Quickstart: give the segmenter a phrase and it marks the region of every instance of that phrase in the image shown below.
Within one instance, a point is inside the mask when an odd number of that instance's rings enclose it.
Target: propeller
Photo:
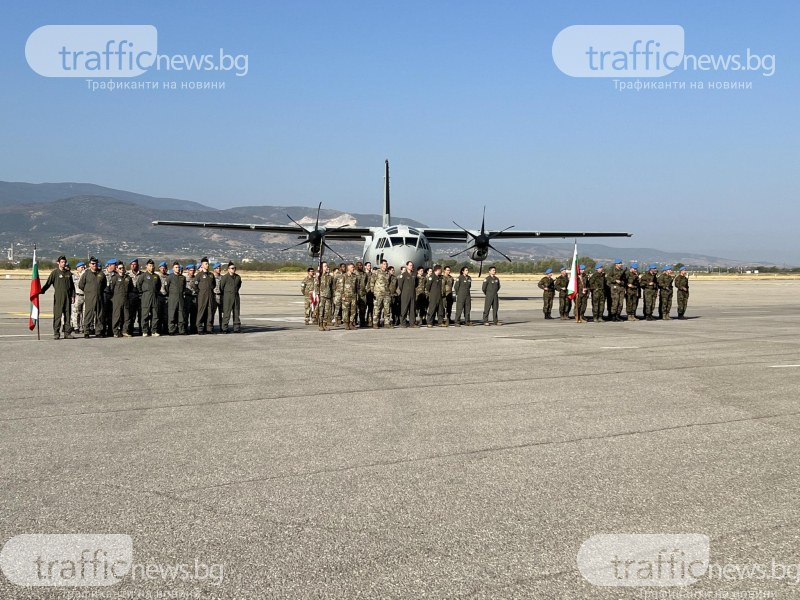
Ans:
[[[455,257],[466,252],[474,250],[472,258],[480,263],[479,278],[482,274],[482,266],[490,248],[510,262],[512,259],[491,244],[491,240],[514,227],[513,225],[499,231],[487,233],[485,229],[485,211],[486,207],[484,206],[480,233],[476,234],[470,231],[453,221],[454,224],[472,238],[472,244],[450,257]]]
[[[306,232],[306,238],[300,242],[287,248],[282,249],[282,251],[287,251],[302,245],[309,245],[309,253],[313,256],[318,255],[321,263],[325,248],[344,261],[344,257],[334,250],[325,240],[325,234],[348,227],[348,225],[345,225],[331,229],[319,227],[321,207],[322,202],[319,202],[314,228],[310,229],[301,224],[288,214],[286,215],[290,221]]]

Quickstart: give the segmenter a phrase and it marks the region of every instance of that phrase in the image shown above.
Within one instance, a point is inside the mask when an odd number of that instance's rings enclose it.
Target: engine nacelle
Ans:
[[[321,248],[321,244],[309,243],[307,247],[307,252],[310,257],[315,257],[315,258],[320,256]]]
[[[477,247],[472,250],[470,255],[472,260],[480,262],[486,260],[489,251],[489,247]]]

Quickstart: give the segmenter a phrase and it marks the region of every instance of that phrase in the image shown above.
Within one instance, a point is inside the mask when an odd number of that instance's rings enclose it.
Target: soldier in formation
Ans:
[[[538,283],[538,287],[543,291],[543,311],[545,319],[552,319],[552,315],[551,315],[555,290],[555,283],[552,276],[553,271],[552,268],[547,268],[544,275]]]
[[[469,274],[469,268],[465,266],[461,270],[458,278],[454,284],[454,292],[456,299],[456,307],[455,326],[460,328],[462,313],[467,326],[472,326],[471,317],[471,290],[472,280]]]
[[[54,297],[53,320],[54,339],[58,340],[61,336],[61,327],[63,322],[64,339],[72,339],[71,306],[75,301],[75,291],[72,276],[66,266],[66,257],[62,255],[57,258],[57,266],[50,274],[40,292],[44,295],[51,286],[54,290]]]
[[[685,313],[687,308],[689,295],[689,282],[685,267],[681,267],[679,271],[679,275],[675,278],[674,283],[675,288],[677,291],[677,303],[678,319],[685,319]]]
[[[482,290],[485,296],[483,316],[483,321],[484,325],[490,325],[489,320],[489,315],[490,309],[493,313],[493,325],[500,325],[501,323],[498,319],[500,281],[496,274],[496,269],[493,265],[489,270],[489,274],[482,284]]]

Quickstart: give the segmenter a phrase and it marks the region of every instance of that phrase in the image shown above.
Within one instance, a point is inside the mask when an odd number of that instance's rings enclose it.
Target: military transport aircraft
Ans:
[[[385,258],[390,265],[400,267],[410,261],[417,267],[431,265],[432,253],[430,243],[466,244],[465,248],[451,257],[468,252],[471,259],[482,264],[486,260],[491,249],[510,261],[509,257],[492,245],[492,241],[498,239],[605,237],[629,237],[633,234],[625,232],[555,231],[512,230],[514,225],[501,230],[485,230],[485,209],[480,231],[467,229],[454,222],[458,229],[447,228],[413,227],[405,225],[392,225],[390,215],[389,166],[388,159],[385,163],[385,176],[383,221],[381,227],[355,227],[345,226],[330,228],[319,225],[320,203],[314,228],[305,227],[287,215],[293,225],[281,225],[172,221],[153,221],[153,225],[244,230],[281,234],[299,234],[300,242],[293,247],[306,245],[309,256],[321,259],[326,249],[340,257],[328,244],[326,240],[353,241],[364,241],[363,260],[377,265]]]

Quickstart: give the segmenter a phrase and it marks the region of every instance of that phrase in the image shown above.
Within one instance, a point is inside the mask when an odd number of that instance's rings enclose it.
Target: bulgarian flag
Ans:
[[[36,258],[36,251],[34,248],[32,271],[32,275],[29,298],[30,302],[29,330],[33,330],[36,326],[39,318],[39,296],[41,293],[41,284],[39,279],[37,259]]]
[[[577,297],[578,291],[578,281],[577,248],[577,244],[575,241],[572,264],[570,271],[569,281],[567,291],[568,289],[568,298],[573,300]]]

